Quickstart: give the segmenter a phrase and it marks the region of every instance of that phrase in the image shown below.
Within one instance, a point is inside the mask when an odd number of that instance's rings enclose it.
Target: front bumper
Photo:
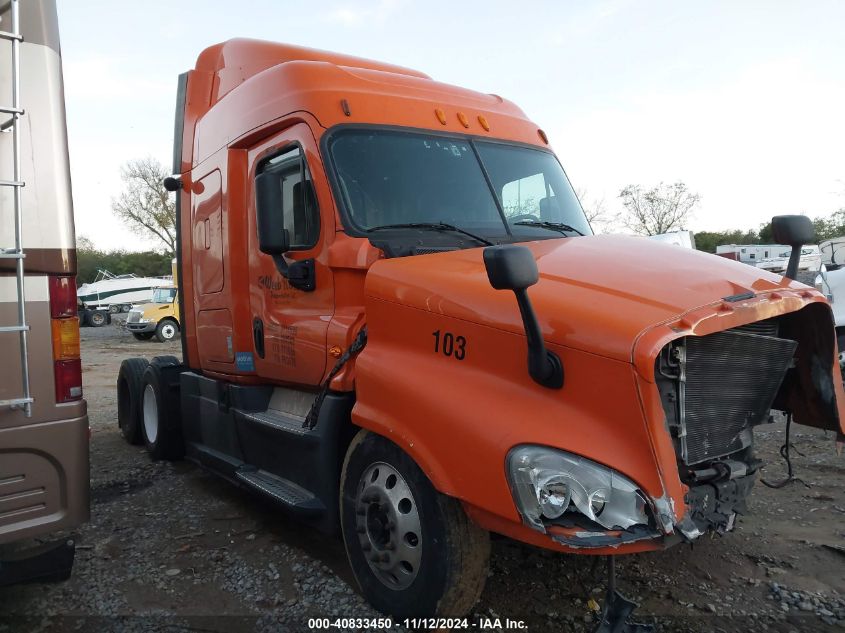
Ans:
[[[156,328],[157,323],[126,323],[126,329],[133,333],[141,333],[154,332]]]

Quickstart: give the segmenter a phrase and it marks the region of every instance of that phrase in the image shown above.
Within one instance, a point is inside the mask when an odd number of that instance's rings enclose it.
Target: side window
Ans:
[[[556,200],[551,191],[547,191],[545,180],[543,173],[538,173],[506,183],[502,189],[502,204],[506,217],[512,217],[526,215],[532,215],[544,220],[554,220],[558,219]]]
[[[288,232],[289,250],[306,250],[316,245],[319,234],[319,214],[312,182],[301,150],[298,146],[287,149],[263,162],[256,175],[265,174],[275,176],[274,181],[278,183],[279,195],[272,198],[279,209],[260,209],[260,214],[271,213],[279,213],[282,219],[283,228]],[[259,205],[264,204],[259,197],[256,203]]]

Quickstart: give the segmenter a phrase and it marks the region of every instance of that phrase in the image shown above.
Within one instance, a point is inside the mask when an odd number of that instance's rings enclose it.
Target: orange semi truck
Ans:
[[[502,98],[436,82],[420,72],[357,58],[268,42],[232,40],[206,49],[178,84],[173,175],[165,184],[177,194],[182,358],[126,359],[118,377],[119,425],[129,442],[145,443],[154,458],[188,457],[328,532],[342,532],[352,569],[365,597],[379,610],[397,617],[467,614],[481,593],[487,572],[490,532],[561,552],[608,555],[650,551],[733,528],[762,465],[753,451],[753,427],[771,422],[770,409],[786,411],[794,422],[843,432],[843,398],[830,305],[819,292],[783,277],[710,255],[634,238],[594,235],[546,136],[518,107]],[[777,241],[799,246],[812,238],[804,217],[776,217]],[[618,616],[626,607],[617,601],[604,616]],[[626,253],[626,267],[612,263],[620,250]]]

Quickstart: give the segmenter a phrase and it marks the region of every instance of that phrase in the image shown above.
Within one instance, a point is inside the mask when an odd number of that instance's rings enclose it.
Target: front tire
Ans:
[[[179,331],[177,324],[172,319],[166,319],[159,322],[156,328],[155,335],[158,341],[164,343],[175,339]]]
[[[396,445],[380,436],[361,430],[350,444],[342,470],[340,510],[343,535],[350,564],[363,595],[377,609],[396,618],[417,617],[460,617],[466,615],[479,599],[486,580],[490,549],[489,535],[470,521],[457,500],[440,494],[413,460]]]
[[[154,336],[154,332],[132,332],[133,336],[136,340],[143,341],[148,341]]]

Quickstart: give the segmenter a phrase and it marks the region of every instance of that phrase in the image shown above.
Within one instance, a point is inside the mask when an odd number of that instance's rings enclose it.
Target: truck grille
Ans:
[[[128,313],[127,318],[127,323],[138,323],[141,317],[141,313],[133,310]]]
[[[751,440],[751,427],[764,421],[768,415],[777,392],[789,367],[797,345],[795,341],[776,337],[777,323],[769,321],[699,337],[686,337],[683,341],[683,353],[680,407],[680,419],[681,459],[689,465],[733,453],[749,445]]]

